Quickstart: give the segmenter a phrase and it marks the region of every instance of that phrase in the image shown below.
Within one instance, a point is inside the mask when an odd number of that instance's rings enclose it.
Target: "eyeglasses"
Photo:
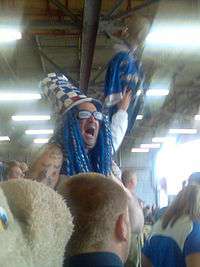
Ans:
[[[96,120],[101,121],[103,120],[103,114],[101,112],[97,111],[89,112],[91,111],[85,110],[79,110],[77,115],[78,119],[87,119],[91,117],[92,115]]]

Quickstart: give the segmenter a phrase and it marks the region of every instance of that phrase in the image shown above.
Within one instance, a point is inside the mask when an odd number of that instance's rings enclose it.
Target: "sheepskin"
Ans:
[[[72,218],[70,212],[61,196],[43,184],[34,181],[19,179],[0,183],[0,206],[7,212],[9,223],[8,228],[0,232],[0,266],[9,267],[61,267],[63,262],[63,258],[66,244],[70,237],[73,229]]]

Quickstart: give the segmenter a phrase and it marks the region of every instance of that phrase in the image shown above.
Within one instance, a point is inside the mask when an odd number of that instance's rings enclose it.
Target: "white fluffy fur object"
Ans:
[[[9,223],[8,228],[0,232],[0,266],[9,267],[61,267],[62,265],[65,247],[71,235],[73,227],[72,222],[72,218],[70,212],[61,196],[51,189],[40,183],[33,181],[20,179],[0,183],[0,206],[7,212]]]

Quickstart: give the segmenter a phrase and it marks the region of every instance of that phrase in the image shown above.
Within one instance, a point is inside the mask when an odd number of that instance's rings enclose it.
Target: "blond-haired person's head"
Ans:
[[[66,200],[74,219],[74,231],[68,245],[67,250],[68,256],[77,255],[83,253],[107,251],[108,252],[112,252],[116,254],[125,262],[128,254],[130,242],[130,225],[128,211],[128,198],[126,193],[122,187],[114,181],[98,173],[82,173],[71,178],[61,187],[60,192]]]
[[[187,216],[192,220],[199,220],[200,222],[200,186],[198,185],[188,185],[181,190],[173,202],[167,210],[164,215],[162,220],[162,224],[163,228],[166,228],[170,223],[171,227],[179,218],[183,216]]]
[[[132,170],[127,169],[122,172],[122,177],[121,177],[123,185],[131,192],[134,192],[137,186],[137,178],[136,173]]]
[[[21,168],[20,162],[16,161],[10,161],[5,165],[7,165],[6,172],[5,171],[6,178],[7,180],[14,179],[19,179],[24,177],[24,176],[23,172]]]

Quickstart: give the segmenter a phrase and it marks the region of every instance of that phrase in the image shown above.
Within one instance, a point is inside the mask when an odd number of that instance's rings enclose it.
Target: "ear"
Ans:
[[[118,240],[123,241],[127,241],[128,239],[129,230],[128,227],[129,227],[128,222],[127,214],[123,213],[125,214],[120,214],[118,217],[116,224],[116,236]]]

